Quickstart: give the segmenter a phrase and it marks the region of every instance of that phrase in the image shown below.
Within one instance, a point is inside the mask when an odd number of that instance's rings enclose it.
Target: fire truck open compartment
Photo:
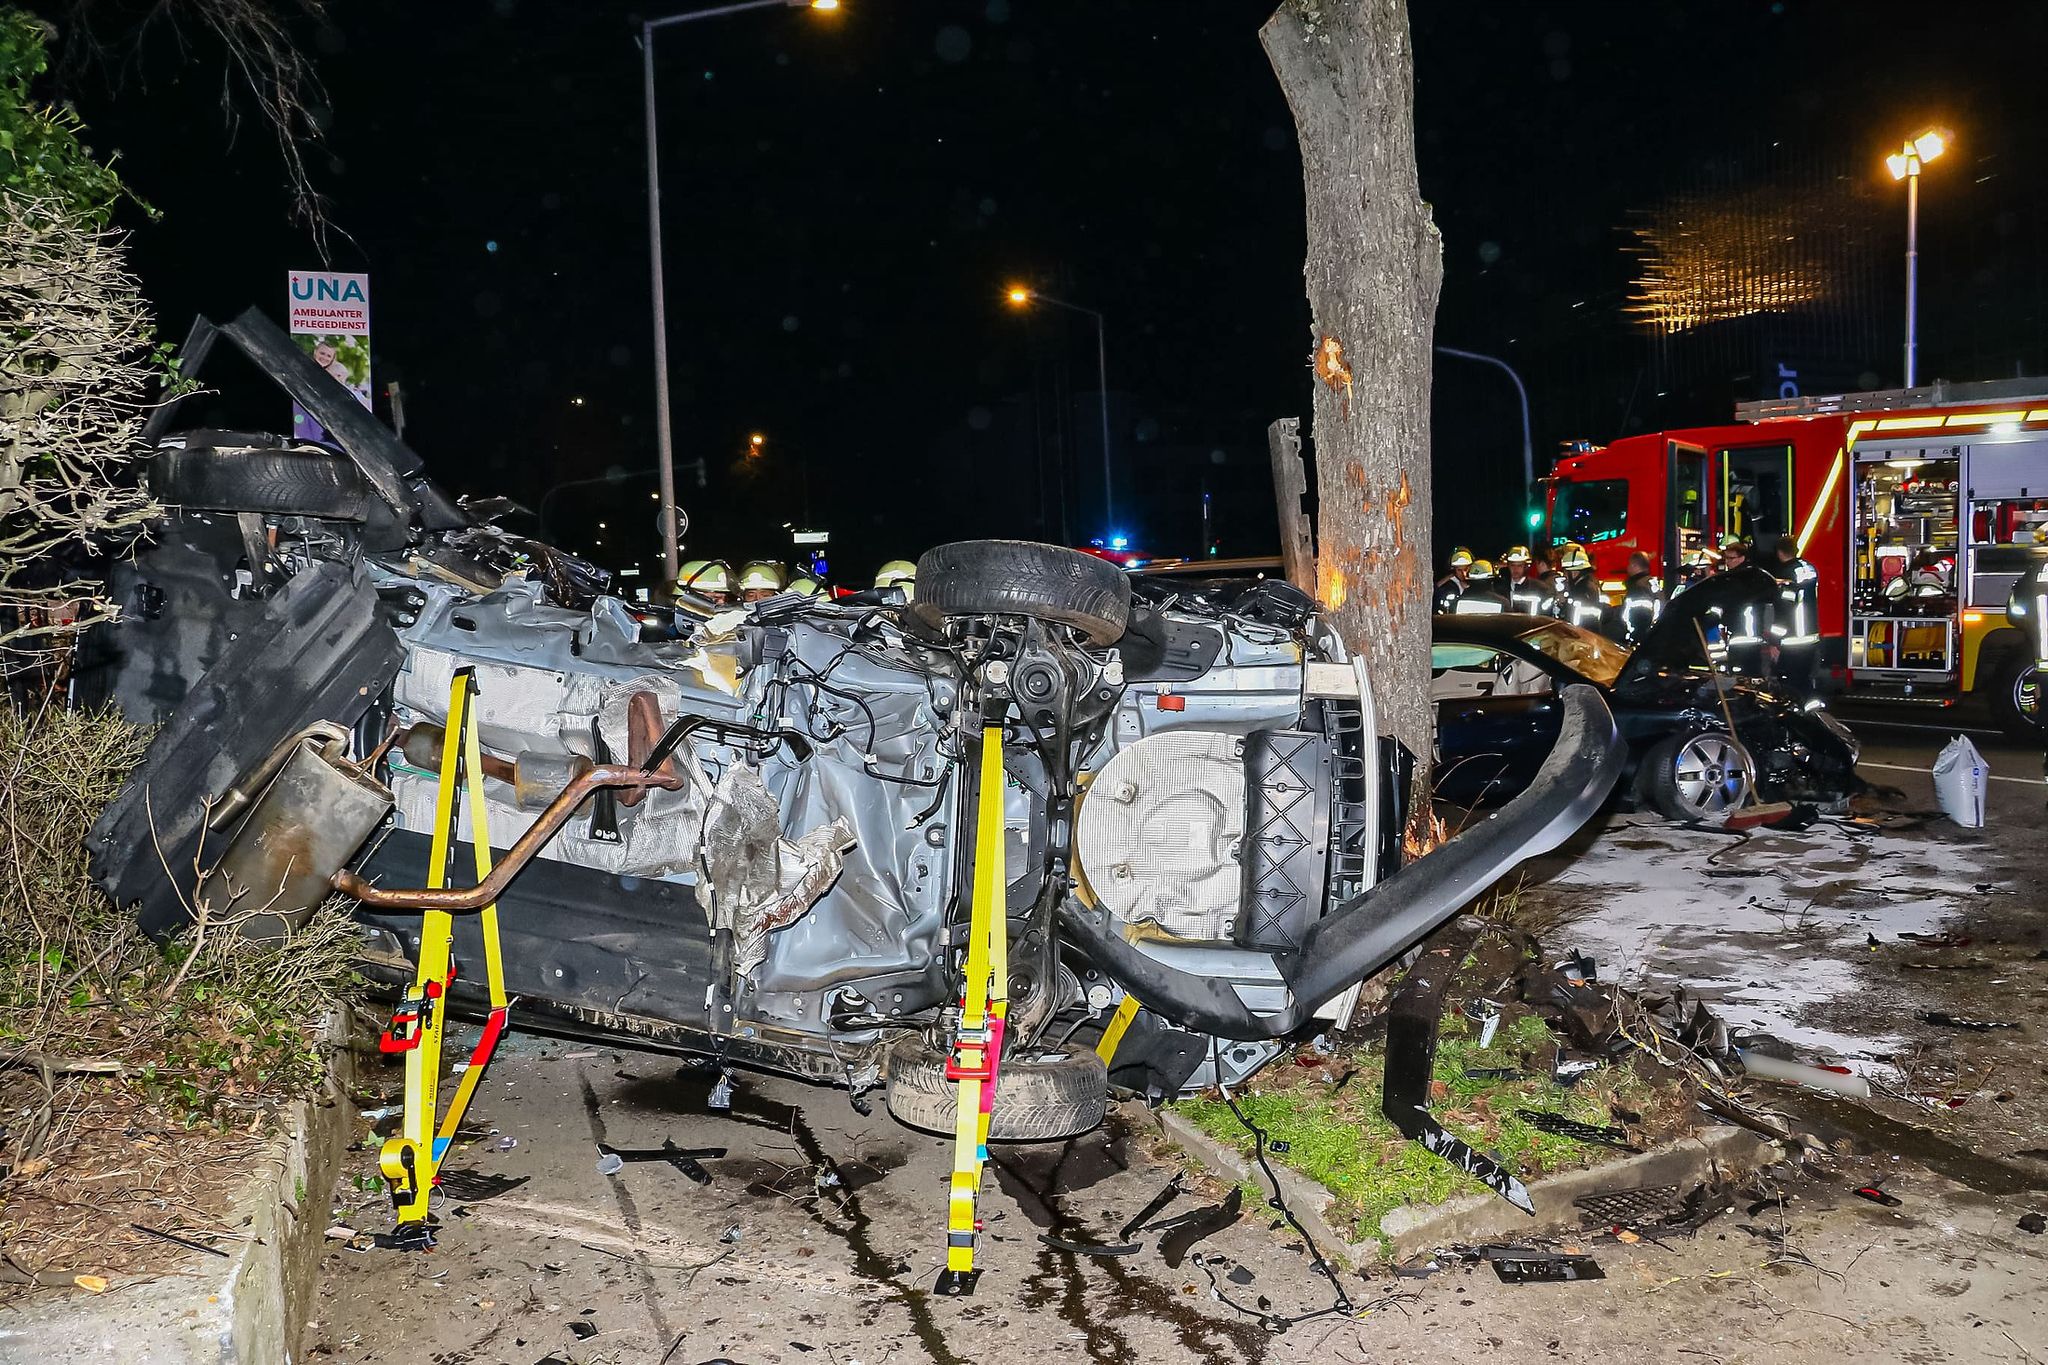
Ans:
[[[1879,447],[1855,451],[1851,496],[1849,666],[1867,679],[1905,685],[1949,684],[1957,674],[1958,505],[1963,447]]]

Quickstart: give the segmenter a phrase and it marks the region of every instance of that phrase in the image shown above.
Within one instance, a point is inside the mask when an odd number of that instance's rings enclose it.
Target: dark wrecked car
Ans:
[[[153,475],[177,509],[123,580],[134,618],[106,637],[100,676],[137,718],[163,721],[144,763],[94,832],[96,874],[157,931],[177,925],[192,894],[164,869],[209,868],[200,897],[260,896],[257,930],[302,920],[335,885],[357,897],[371,969],[409,980],[435,810],[435,760],[457,670],[474,670],[495,872],[470,901],[496,896],[509,989],[556,1022],[885,1096],[900,1120],[950,1132],[956,1104],[943,1067],[958,1012],[979,790],[1000,781],[1011,1005],[993,1137],[1063,1137],[1099,1121],[1110,1085],[1152,1098],[1246,1074],[1513,865],[1564,840],[1607,795],[1622,761],[1600,687],[1561,689],[1554,746],[1521,795],[1421,861],[1399,863],[1398,753],[1372,744],[1371,693],[1305,600],[1274,591],[1231,605],[1137,601],[1116,567],[1067,549],[1001,540],[939,546],[920,560],[915,602],[873,591],[834,603],[786,596],[727,611],[682,598],[671,629],[647,630],[584,564],[498,531],[433,487],[416,457],[257,314],[218,328],[332,432],[338,451],[216,436],[164,437]],[[1104,1066],[1094,1046],[1128,992],[1144,1003]],[[1002,729],[1002,772],[979,770],[983,718]],[[478,960],[476,917],[457,915],[456,953]]]
[[[1716,675],[1701,646],[1711,617],[1745,601],[1774,598],[1778,582],[1758,568],[1709,579],[1677,595],[1634,651],[1587,631],[1549,618],[1513,614],[1437,616],[1433,628],[1431,692],[1438,713],[1438,797],[1468,807],[1512,798],[1535,779],[1561,730],[1561,694],[1580,684],[1596,687],[1606,701],[1629,752],[1621,788],[1642,805],[1675,820],[1698,821],[1723,817],[1752,796],[1839,808],[1855,788],[1859,741],[1834,717],[1760,683]]]

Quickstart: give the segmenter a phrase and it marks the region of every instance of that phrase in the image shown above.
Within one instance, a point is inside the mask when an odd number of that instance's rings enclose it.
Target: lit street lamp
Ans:
[[[1100,394],[1101,436],[1104,480],[1104,535],[1114,528],[1114,514],[1109,406],[1106,378],[1106,332],[1104,315],[1099,311],[1079,305],[1018,285],[1014,285],[1005,290],[1006,300],[1014,307],[1023,308],[1035,303],[1045,303],[1089,316],[1094,320],[1098,342],[1098,383]]]
[[[839,9],[839,0],[743,0],[642,22],[640,36],[643,58],[643,80],[656,391],[660,520],[666,578],[671,581],[679,577],[681,532],[676,505],[663,271],[654,56],[654,33],[659,28],[766,8],[806,8],[828,11]]]
[[[1906,271],[1906,323],[1904,353],[1904,386],[1914,387],[1916,380],[1917,254],[1918,182],[1923,163],[1934,160],[1944,152],[1953,135],[1940,130],[1930,129],[1903,143],[1900,150],[1887,156],[1886,163],[1895,180],[1904,179],[1908,185]]]

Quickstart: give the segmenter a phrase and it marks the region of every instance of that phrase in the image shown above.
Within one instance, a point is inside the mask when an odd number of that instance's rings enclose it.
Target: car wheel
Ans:
[[[1753,762],[1744,748],[1724,731],[1708,731],[1690,735],[1674,736],[1657,744],[1645,759],[1647,790],[1652,804],[1668,819],[1692,823],[1725,815],[1742,806],[1754,789]]]
[[[312,448],[228,449],[210,447],[162,448],[150,460],[149,485],[152,496],[164,503],[201,510],[307,516],[346,521],[363,521],[365,489],[361,474],[347,457]]]
[[[1083,1050],[1007,1057],[1002,1061],[989,1132],[991,1141],[1042,1141],[1062,1139],[1088,1132],[1102,1122],[1107,1106],[1106,1067],[1093,1051]],[[922,1039],[912,1039],[889,1052],[884,1099],[892,1116],[909,1127],[945,1134],[954,1132],[957,1110],[957,1083],[945,1078],[946,1057],[925,1045]]]
[[[1096,646],[1112,643],[1122,635],[1130,617],[1130,583],[1120,569],[1104,559],[1065,548],[1028,541],[978,540],[941,545],[925,552],[918,561],[914,604],[920,616],[933,624],[957,616],[1016,615],[1058,622],[1074,627]]]
[[[1991,688],[1992,707],[2000,725],[2010,736],[2023,742],[2036,742],[2041,738],[2043,726],[2042,692],[2043,680],[2040,670],[2024,652],[2009,652],[1995,672]]]

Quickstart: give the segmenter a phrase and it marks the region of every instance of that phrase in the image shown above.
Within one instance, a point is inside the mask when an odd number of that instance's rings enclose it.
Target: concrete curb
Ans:
[[[1441,1245],[1513,1239],[1581,1225],[1574,1200],[1599,1191],[1666,1185],[1685,1187],[1708,1177],[1717,1166],[1723,1176],[1744,1172],[1776,1160],[1779,1146],[1740,1127],[1714,1127],[1654,1149],[1586,1169],[1553,1172],[1527,1184],[1536,1211],[1533,1219],[1491,1193],[1469,1193],[1435,1206],[1406,1206],[1390,1211],[1380,1222],[1392,1256],[1397,1262]],[[1325,1252],[1362,1266],[1379,1261],[1383,1253],[1376,1242],[1353,1242],[1328,1216],[1334,1198],[1326,1188],[1274,1161],[1285,1202]],[[1272,1187],[1254,1162],[1167,1108],[1154,1115],[1163,1132],[1209,1170],[1233,1182],[1253,1182],[1271,1198]]]
[[[286,1365],[295,1358],[299,1335],[310,1314],[329,1215],[329,1197],[353,1137],[353,1112],[338,1074],[315,1101],[297,1101],[279,1116],[279,1131],[253,1160],[226,1219],[246,1234],[227,1260],[195,1253],[156,1279],[114,1284],[106,1294],[40,1298],[0,1319],[0,1362],[35,1362],[40,1365]],[[351,1062],[345,1046],[336,1046],[333,1066],[344,1075]]]

